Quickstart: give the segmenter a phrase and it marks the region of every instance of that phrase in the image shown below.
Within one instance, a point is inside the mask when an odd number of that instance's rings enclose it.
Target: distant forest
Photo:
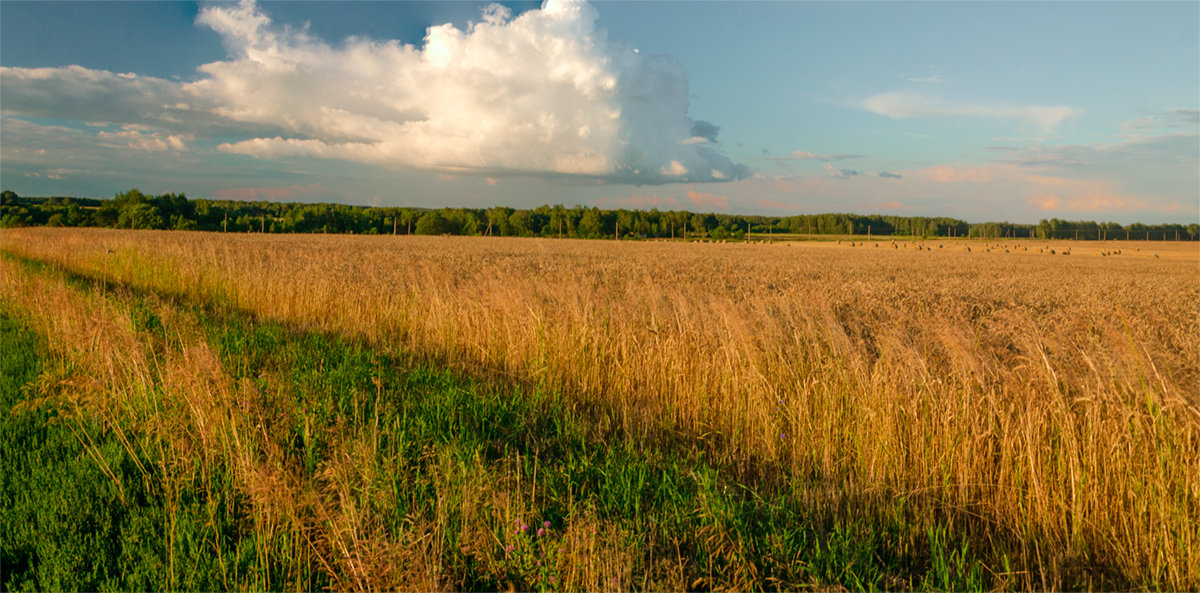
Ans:
[[[663,238],[729,240],[742,240],[748,235],[856,235],[944,237],[1140,240],[1200,240],[1200,224],[1166,224],[1154,225],[1050,219],[1035,225],[1002,222],[970,223],[952,218],[845,214],[823,214],[777,217],[653,210],[602,210],[596,207],[548,205],[526,210],[506,207],[428,209],[392,207],[368,207],[321,203],[296,203],[190,199],[182,194],[147,195],[134,188],[108,199],[64,197],[22,197],[9,190],[0,194],[0,227],[44,226],[195,230],[233,232],[531,236],[585,238]]]

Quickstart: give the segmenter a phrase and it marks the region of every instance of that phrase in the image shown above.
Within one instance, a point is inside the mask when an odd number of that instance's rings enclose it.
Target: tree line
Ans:
[[[584,238],[658,238],[744,240],[747,234],[791,236],[850,235],[940,237],[1144,240],[1200,240],[1200,225],[1162,224],[1158,225],[1105,223],[1051,219],[1032,225],[1003,222],[971,223],[953,218],[843,214],[819,214],[782,217],[628,209],[604,210],[595,207],[551,205],[522,209],[499,206],[485,209],[459,208],[364,207],[341,204],[189,199],[182,193],[147,195],[134,188],[108,199],[65,197],[22,197],[9,190],[0,194],[0,227],[48,226],[194,230],[235,232],[530,236]]]

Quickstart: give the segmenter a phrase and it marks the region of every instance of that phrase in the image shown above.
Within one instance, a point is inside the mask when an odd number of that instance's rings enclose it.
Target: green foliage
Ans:
[[[156,557],[161,558],[161,506],[129,506],[121,500],[147,501],[151,482],[144,480],[117,440],[106,438],[101,428],[90,420],[73,418],[40,397],[38,386],[43,369],[38,351],[41,340],[6,311],[0,309],[0,349],[6,353],[0,361],[0,555],[4,590],[98,590],[104,588],[161,589],[166,581]],[[99,460],[114,472],[112,479],[101,471]],[[81,439],[96,443],[88,455]]]
[[[222,590],[245,588],[261,574],[262,583],[284,558],[265,560],[255,554],[263,536],[250,529],[245,507],[234,492],[232,476],[219,467],[168,485],[153,447],[129,448],[123,439],[139,439],[125,427],[117,427],[59,405],[51,379],[64,371],[42,361],[42,340],[0,305],[0,419],[0,568],[2,590]],[[161,331],[161,322],[145,307],[135,306],[132,322],[139,331]],[[324,582],[316,579],[310,588],[320,588]]]
[[[450,228],[449,223],[442,215],[436,212],[428,212],[420,217],[416,224],[416,234],[421,235],[438,235],[448,233]]]
[[[684,238],[711,238],[717,240],[744,240],[748,234],[854,235],[935,237],[1105,239],[1200,240],[1200,225],[1163,224],[1155,225],[1059,221],[1055,219],[1032,225],[1003,222],[970,223],[952,218],[841,214],[802,215],[783,218],[679,211],[603,210],[578,206],[568,209],[561,205],[521,209],[500,206],[486,209],[444,208],[433,210],[409,208],[369,208],[337,204],[324,204],[191,200],[182,194],[146,195],[134,188],[109,200],[70,198],[23,198],[7,190],[0,201],[0,227],[39,226],[95,226],[140,229],[166,229],[241,232],[387,234],[530,236],[592,238],[634,238]]]
[[[162,218],[151,204],[145,203],[135,203],[122,208],[116,224],[118,228],[142,229],[156,229],[163,228],[164,223]]]

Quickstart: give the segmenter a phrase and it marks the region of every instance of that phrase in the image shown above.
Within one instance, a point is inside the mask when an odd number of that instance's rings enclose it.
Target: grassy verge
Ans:
[[[912,511],[927,500],[848,493],[819,483],[783,479],[770,467],[727,467],[709,459],[696,437],[667,431],[647,437],[626,434],[613,409],[572,405],[555,393],[473,379],[458,372],[418,364],[340,336],[305,331],[226,310],[205,309],[27,263],[24,269],[111,304],[149,353],[164,368],[203,345],[215,354],[229,401],[197,412],[168,372],[148,371],[143,389],[159,395],[161,404],[124,423],[95,406],[56,400],[82,372],[71,367],[71,353],[49,358],[45,345],[55,336],[37,336],[18,315],[21,294],[5,305],[0,332],[4,352],[2,440],[3,544],[6,589],[424,588],[485,590],[766,589],[820,588],[977,590],[1011,586],[1005,539],[960,510]],[[215,418],[226,418],[228,436],[206,437]],[[1099,573],[1075,586],[1122,583]]]

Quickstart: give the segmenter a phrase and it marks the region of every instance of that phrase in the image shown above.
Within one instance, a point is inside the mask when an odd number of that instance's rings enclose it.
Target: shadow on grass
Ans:
[[[474,518],[446,505],[447,479],[462,487],[475,475],[503,484],[535,476],[527,511],[557,527],[588,518],[625,534],[622,545],[633,554],[624,588],[765,589],[818,588],[972,590],[1009,586],[1005,538],[977,516],[921,499],[850,493],[817,477],[802,481],[753,458],[735,468],[717,465],[701,438],[665,431],[647,438],[624,433],[613,411],[598,403],[583,405],[557,394],[491,377],[476,378],[400,353],[382,352],[358,340],[262,320],[216,303],[197,303],[180,295],[141,290],[4,254],[36,272],[54,274],[79,289],[130,301],[133,327],[166,340],[169,333],[145,302],[157,300],[195,315],[226,370],[238,384],[251,385],[246,403],[278,445],[294,474],[316,482],[349,443],[371,442],[371,483],[361,485],[361,502],[393,542],[410,540],[415,518],[438,522],[444,583],[459,590],[552,589],[544,571],[506,558],[498,513],[490,518],[495,543],[462,540]],[[36,461],[4,455],[5,492],[50,493],[54,475],[79,488],[5,507],[3,547],[7,588],[97,588],[106,583],[122,588],[171,588],[159,569],[163,550],[139,525],[161,525],[162,501],[150,477],[141,480],[144,492],[121,505],[93,462],[71,448],[78,438],[39,415],[7,413],[38,373],[36,347],[6,359],[3,430],[4,451],[38,450]],[[231,484],[205,490],[224,493],[219,501],[197,497],[195,505],[221,505],[230,549],[245,549],[252,533]],[[190,588],[229,588],[229,575],[263,568],[237,557],[221,566],[194,561],[186,580],[173,584]],[[55,551],[91,547],[99,576],[80,576],[60,555],[31,551],[32,535],[12,526],[24,524],[43,530]],[[4,317],[4,343],[36,343],[18,321]],[[111,464],[134,467],[110,446]],[[65,515],[102,517],[80,524]],[[968,542],[990,541],[992,548],[980,551]],[[183,553],[202,556],[203,541]],[[307,584],[310,589],[328,583],[316,575]],[[94,438],[104,439],[102,427],[90,426]],[[289,587],[287,583],[265,582],[267,588]]]

